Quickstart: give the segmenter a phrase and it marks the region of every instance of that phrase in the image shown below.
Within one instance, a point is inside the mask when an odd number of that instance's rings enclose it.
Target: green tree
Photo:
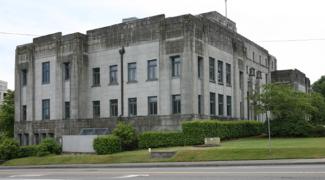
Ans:
[[[325,96],[325,75],[320,78],[320,79],[313,83],[312,88],[314,92],[317,92],[323,95],[324,98]]]
[[[314,110],[311,114],[311,118],[310,120],[312,124],[317,125],[325,125],[325,97],[323,97],[320,93],[314,92],[312,93],[311,94],[311,101],[313,108],[314,106]]]
[[[8,90],[4,99],[3,103],[0,107],[0,133],[4,133],[5,135],[9,137],[13,137],[14,133],[14,95],[14,91]]]

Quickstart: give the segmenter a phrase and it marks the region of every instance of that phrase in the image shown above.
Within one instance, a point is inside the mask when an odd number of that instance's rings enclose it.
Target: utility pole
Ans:
[[[120,117],[122,118],[124,114],[124,78],[123,74],[124,76],[123,70],[124,72],[123,63],[124,65],[123,60],[123,59],[125,52],[124,46],[122,46],[122,47],[119,51],[120,56],[121,68],[121,92],[120,90],[121,96],[121,113]]]

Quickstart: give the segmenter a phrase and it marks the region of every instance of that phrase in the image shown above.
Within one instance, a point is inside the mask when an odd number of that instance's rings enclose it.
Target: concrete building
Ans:
[[[133,124],[138,131],[159,130],[174,130],[179,129],[181,120],[197,118],[246,119],[260,119],[264,118],[255,116],[251,104],[247,99],[247,95],[262,85],[271,81],[271,71],[276,70],[276,60],[267,50],[236,32],[236,23],[215,12],[209,12],[204,14],[194,15],[188,14],[175,17],[167,17],[160,15],[140,19],[134,18],[125,19],[123,23],[88,31],[84,34],[78,33],[64,35],[57,33],[35,38],[32,43],[18,46],[16,50],[15,135],[24,144],[38,143],[41,139],[48,136],[55,137],[78,134],[82,128],[104,128],[113,129],[118,117]]]
[[[8,86],[7,82],[0,80],[0,105],[1,105],[4,99],[4,97],[7,91],[7,86]]]
[[[271,72],[272,82],[273,83],[281,83],[291,85],[295,90],[307,93],[309,93],[311,89],[309,77],[308,79],[305,74],[302,72],[296,69],[289,69],[287,70],[279,70]]]

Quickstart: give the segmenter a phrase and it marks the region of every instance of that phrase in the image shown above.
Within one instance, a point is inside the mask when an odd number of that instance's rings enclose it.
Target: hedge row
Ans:
[[[184,122],[182,125],[183,132],[146,132],[140,135],[139,136],[139,148],[148,148],[165,147],[174,146],[195,145],[204,143],[204,138],[209,137],[219,137],[222,139],[228,139],[235,138],[252,136],[261,134],[263,131],[263,123],[255,121],[226,121],[206,120],[202,121],[192,121]]]
[[[95,139],[93,143],[94,150],[95,150],[97,154],[101,155],[106,154],[110,154],[122,151],[121,142],[120,138],[114,135],[107,135],[105,136],[100,136],[96,138]]]

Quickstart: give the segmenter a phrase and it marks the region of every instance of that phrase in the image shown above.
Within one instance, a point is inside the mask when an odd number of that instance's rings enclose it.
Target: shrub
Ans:
[[[2,142],[0,144],[0,159],[3,160],[9,160],[18,157],[19,147],[18,142],[13,139],[9,138],[3,138]]]
[[[320,125],[316,126],[314,126],[311,130],[310,135],[316,137],[325,137],[325,127]]]
[[[45,138],[47,139],[42,140],[40,144],[38,145],[38,149],[37,156],[44,156],[50,154],[61,154],[62,150],[61,145],[60,145],[52,138]]]
[[[182,123],[182,127],[186,142],[187,145],[203,144],[204,138],[209,137],[219,137],[222,139],[226,139],[244,137],[252,136],[261,134],[263,129],[263,124],[259,122],[255,121],[242,120],[232,121],[205,120],[198,120],[194,121],[189,121]]]
[[[271,133],[272,136],[283,137],[303,137],[310,136],[313,128],[311,124],[308,122],[304,120],[294,120],[290,119],[286,120],[279,119],[275,119],[275,120],[270,121]]]
[[[121,142],[122,149],[125,150],[129,150],[136,149],[137,147],[137,134],[135,130],[131,124],[123,123],[124,122],[119,122],[116,127],[113,131],[113,135],[114,135],[120,138]]]
[[[100,136],[96,138],[95,139],[93,143],[94,150],[95,150],[97,154],[101,155],[104,154],[110,154],[114,153],[119,152],[122,150],[121,147],[121,142],[119,138],[117,136],[113,135],[108,135],[106,136]]]
[[[143,134],[139,135],[139,148],[155,148],[160,147],[179,146],[183,146],[185,142],[185,138],[183,133],[181,132],[144,132]]]
[[[18,157],[20,158],[25,157],[36,156],[38,153],[39,147],[36,145],[32,145],[28,146],[21,146],[19,150]]]

